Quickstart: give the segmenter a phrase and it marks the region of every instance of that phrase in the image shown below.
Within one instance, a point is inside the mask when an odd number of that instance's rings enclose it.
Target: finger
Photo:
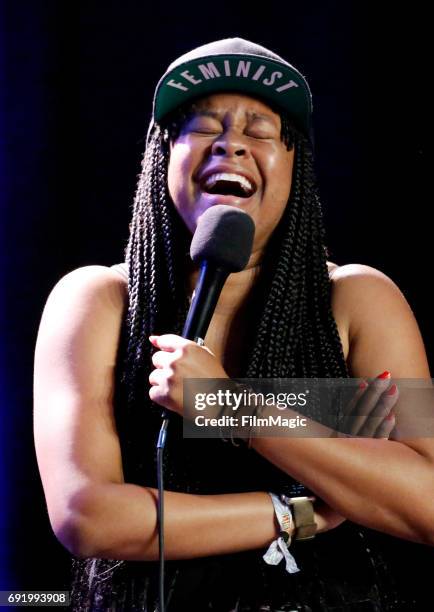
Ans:
[[[379,397],[376,404],[372,408],[370,413],[367,417],[383,417],[387,415],[391,410],[398,400],[399,394],[396,384],[393,384],[390,388],[383,392]]]
[[[167,388],[167,382],[168,374],[167,370],[160,369],[156,369],[151,372],[148,379],[150,384],[153,386],[157,385],[163,388]]]
[[[389,435],[389,440],[398,440],[401,438],[402,440],[402,438],[399,427],[398,428],[396,417],[395,415],[395,421],[394,419],[395,424],[394,427]]]
[[[367,401],[361,402],[362,397],[370,386],[367,384],[363,388],[356,393],[353,399],[354,401],[350,402],[350,411],[346,420],[346,431],[352,435],[363,435],[361,432],[365,424],[367,417]]]
[[[366,418],[365,422],[361,428],[360,433],[363,437],[377,437],[377,429],[383,425],[384,421],[391,412],[397,401],[399,394],[397,387],[394,383],[388,390],[382,393],[376,404],[372,409],[370,414]]]
[[[389,387],[391,380],[390,373],[386,372],[379,376],[372,381],[371,382],[362,397],[359,403],[358,410],[360,414],[368,415],[377,403],[380,397]]]
[[[174,351],[178,349],[182,348],[190,344],[196,345],[190,340],[181,337],[175,334],[164,334],[156,337],[155,335],[149,337],[150,342],[156,347],[161,350],[168,351]]]
[[[167,381],[163,381],[163,384],[151,385],[148,393],[151,400],[161,406],[171,410],[175,410],[175,405],[172,398],[171,394],[167,385]]]
[[[149,396],[152,401],[162,406],[167,407],[167,398],[166,394],[162,391],[161,387],[157,385],[158,386],[151,386],[149,390]]]
[[[172,362],[173,356],[172,352],[164,351],[158,351],[153,354],[151,359],[153,364],[157,368],[164,368],[170,366]]]
[[[348,420],[352,435],[357,435],[357,433],[363,426],[372,409],[376,404],[377,398],[388,385],[390,380],[390,372],[385,372],[377,377],[369,384],[364,380],[359,384],[360,389],[356,393],[348,405]]]
[[[368,387],[368,383],[363,380],[359,383],[358,387],[353,395],[346,405],[344,417],[352,416],[355,411],[357,403]]]
[[[383,420],[374,433],[373,438],[384,438],[389,439],[391,433],[395,426],[396,421],[395,420],[395,414],[391,411]]]
[[[347,404],[342,415],[339,420],[339,430],[348,433],[351,428],[354,421],[354,417],[358,415],[357,408],[357,404],[363,394],[368,387],[368,383],[366,381],[362,380],[359,385],[358,388],[350,400]]]
[[[352,422],[353,435],[358,435],[357,430],[361,431],[365,425],[366,421],[371,415],[372,411],[377,404],[382,393],[386,390],[390,383],[390,372],[385,372],[372,381],[359,400],[353,412],[355,417]]]

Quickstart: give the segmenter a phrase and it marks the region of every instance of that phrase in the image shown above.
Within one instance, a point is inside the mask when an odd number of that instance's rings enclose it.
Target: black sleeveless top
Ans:
[[[265,550],[261,550],[180,561],[166,561],[166,612],[204,612],[209,610],[221,612],[280,612],[301,611],[308,612],[369,611],[376,612],[417,610],[412,601],[399,595],[392,573],[382,554],[374,532],[348,522],[309,541],[291,543],[291,550],[301,571],[290,575],[285,570],[283,561],[279,566],[269,566],[262,559]],[[170,420],[164,460],[165,490],[204,494],[256,491],[273,491],[290,495],[299,495],[305,492],[303,486],[244,445],[237,446],[219,439],[183,439],[182,418],[174,414]],[[73,559],[72,610],[83,611],[156,611],[158,604],[158,564],[154,562]],[[161,424],[161,417],[160,412],[149,415],[149,421],[143,433],[143,462],[148,468],[143,486],[157,487],[155,444]]]

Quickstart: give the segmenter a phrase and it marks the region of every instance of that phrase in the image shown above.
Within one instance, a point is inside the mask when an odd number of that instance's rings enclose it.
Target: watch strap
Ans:
[[[293,535],[293,539],[300,541],[310,540],[314,538],[317,530],[317,525],[314,519],[314,510],[312,500],[307,497],[297,497],[287,498],[286,496],[285,500],[292,509],[295,530]]]

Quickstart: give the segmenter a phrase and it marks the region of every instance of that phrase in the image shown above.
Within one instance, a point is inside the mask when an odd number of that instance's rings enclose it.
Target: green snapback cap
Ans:
[[[161,123],[168,115],[182,105],[196,98],[219,92],[238,92],[262,99],[287,112],[296,127],[307,137],[311,138],[312,97],[307,81],[297,69],[275,53],[258,44],[239,38],[228,38],[203,45],[181,56],[171,64],[160,80],[156,88],[153,105],[153,122]]]

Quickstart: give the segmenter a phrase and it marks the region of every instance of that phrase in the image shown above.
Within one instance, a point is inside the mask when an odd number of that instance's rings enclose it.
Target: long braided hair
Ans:
[[[348,373],[337,328],[330,306],[330,283],[326,261],[325,235],[313,164],[313,155],[309,141],[293,127],[285,113],[279,113],[281,117],[281,137],[288,150],[295,146],[293,177],[290,197],[282,217],[267,246],[260,279],[256,320],[250,334],[252,339],[243,368],[243,375],[250,378],[331,377],[347,377]],[[189,306],[187,276],[191,236],[178,215],[168,194],[167,175],[171,141],[176,138],[190,109],[180,109],[165,126],[155,124],[149,137],[136,192],[126,260],[129,272],[128,308],[124,320],[118,357],[116,417],[119,434],[122,444],[125,481],[143,483],[144,475],[149,468],[149,456],[144,451],[144,414],[149,416],[151,407],[146,383],[150,370],[153,349],[148,340],[149,335],[171,332],[180,334]],[[113,596],[113,570],[121,565],[118,583],[122,581],[123,562],[95,559],[75,560],[75,574],[77,597],[84,598],[83,581],[91,585],[93,574],[104,575],[104,585],[99,585],[97,597]],[[160,422],[160,413],[154,410],[156,417]]]
[[[314,169],[312,149],[308,140],[293,127],[288,116],[281,111],[281,137],[288,150],[296,146],[291,194],[283,215],[268,245],[263,265],[262,295],[258,296],[258,317],[251,335],[253,339],[242,375],[249,378],[330,377],[347,377],[348,373],[337,328],[330,306],[330,281],[326,263],[327,251],[324,244],[325,234]],[[178,215],[168,193],[167,172],[170,151],[169,142],[176,139],[184,122],[194,109],[194,104],[181,109],[163,126],[155,125],[146,148],[136,194],[126,260],[129,272],[129,304],[124,329],[123,346],[119,362],[121,383],[124,393],[122,416],[131,451],[131,469],[136,474],[142,468],[140,456],[135,453],[131,435],[142,430],[138,421],[136,427],[131,427],[132,422],[147,409],[142,406],[150,403],[145,384],[151,368],[152,347],[148,339],[149,335],[169,332],[180,333],[189,307],[186,273],[189,263],[189,248],[191,236]]]

